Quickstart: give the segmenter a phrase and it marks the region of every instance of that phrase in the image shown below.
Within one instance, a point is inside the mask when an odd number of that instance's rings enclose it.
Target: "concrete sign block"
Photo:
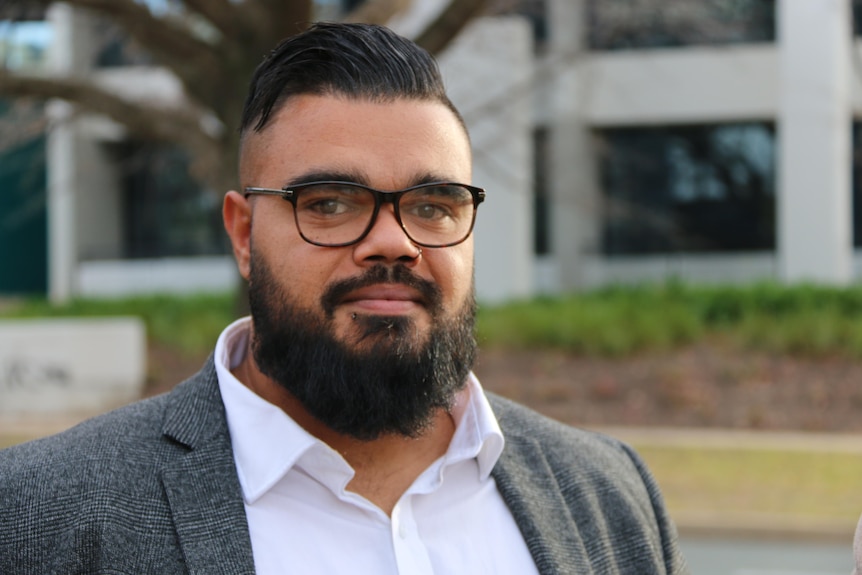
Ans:
[[[145,326],[139,318],[89,318],[0,320],[0,418],[97,413],[134,401],[140,397],[145,377],[146,349]]]

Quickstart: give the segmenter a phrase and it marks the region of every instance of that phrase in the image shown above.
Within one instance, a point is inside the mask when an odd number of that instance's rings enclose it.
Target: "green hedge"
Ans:
[[[558,348],[576,353],[617,356],[645,350],[662,350],[706,339],[717,340],[744,348],[783,353],[811,355],[846,355],[862,357],[862,287],[838,288],[811,285],[783,286],[773,283],[763,283],[746,286],[691,286],[672,282],[664,285],[647,287],[618,287],[559,297],[481,307],[478,325],[479,339],[484,345],[536,348]]]
[[[101,300],[80,299],[61,306],[53,306],[44,300],[32,299],[5,306],[0,311],[0,318],[53,317],[77,317],[136,316],[142,318],[145,323],[149,341],[175,348],[183,353],[194,354],[206,353],[212,350],[220,332],[234,317],[234,299],[231,293],[215,295],[175,296],[156,296]]]
[[[784,286],[769,282],[744,286],[690,286],[675,281],[663,285],[644,287],[618,287],[556,297],[544,297],[498,305],[479,305],[478,330],[480,345],[519,348],[553,348],[586,355],[619,356],[643,351],[664,350],[705,340],[757,350],[814,356],[839,355],[862,358],[862,287],[834,288],[812,285]],[[43,300],[28,300],[0,307],[0,317],[136,315],[144,319],[151,341],[191,353],[205,353],[211,349],[220,331],[235,317],[232,294],[183,297],[154,296],[115,300],[77,300],[67,305],[54,307]]]

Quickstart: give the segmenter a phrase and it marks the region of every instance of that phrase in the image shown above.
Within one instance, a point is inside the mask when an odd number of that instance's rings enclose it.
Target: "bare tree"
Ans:
[[[0,95],[41,99],[59,98],[75,104],[79,110],[96,112],[107,116],[125,127],[132,136],[143,140],[176,143],[186,148],[194,160],[192,169],[197,178],[216,191],[232,187],[235,180],[239,122],[248,78],[266,53],[283,38],[301,31],[313,18],[313,0],[167,0],[168,11],[156,15],[146,4],[133,0],[65,0],[68,5],[92,12],[122,31],[159,65],[171,71],[183,84],[185,99],[169,104],[128,99],[97,84],[91,75],[50,76],[0,69]],[[468,21],[482,10],[487,0],[450,0],[447,6],[416,40],[434,53],[446,47]],[[345,20],[384,23],[409,4],[411,0],[364,0]],[[0,4],[0,19],[23,19],[42,14],[52,0],[6,0]]]

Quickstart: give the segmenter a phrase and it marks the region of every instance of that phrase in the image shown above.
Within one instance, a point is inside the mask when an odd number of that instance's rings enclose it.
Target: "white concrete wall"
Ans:
[[[72,121],[73,109],[68,103],[53,100],[47,109],[50,126],[47,138],[46,151],[48,170],[48,269],[49,297],[54,301],[64,301],[73,296],[76,289],[73,279],[77,262],[76,198],[74,150],[76,146],[76,137]],[[48,52],[49,69],[56,75],[67,75],[85,70],[87,65],[85,55],[87,49],[86,30],[81,30],[86,24],[78,18],[75,11],[67,4],[53,4],[46,15],[53,29],[54,38]]]
[[[779,114],[779,219],[779,249],[782,277],[789,281],[812,281],[835,284],[847,284],[852,274],[851,119],[850,77],[854,72],[851,59],[850,3],[844,0],[783,0],[779,14],[780,81],[781,99]]]
[[[48,190],[47,209],[48,233],[48,295],[52,302],[63,302],[74,296],[77,290],[74,278],[78,261],[78,234],[76,216],[77,203],[76,192],[76,166],[73,152],[76,146],[77,139],[75,130],[71,123],[72,110],[70,104],[54,100],[48,108],[48,115],[52,124],[48,133],[46,148]]]
[[[205,257],[184,257],[153,259],[84,261],[78,265],[77,282],[80,295],[87,297],[115,297],[159,293],[172,293],[183,294],[225,292],[235,289],[239,281],[239,276],[233,256],[207,256]]]
[[[756,281],[772,280],[778,278],[778,263],[776,255],[770,252],[757,252],[744,254],[722,254],[718,253],[685,255],[679,254],[605,258],[597,257],[582,258],[583,282],[582,287],[593,288],[611,284],[634,285],[655,282],[662,282],[672,278],[687,282],[723,284],[732,283],[741,284]]]
[[[583,85],[580,102],[584,119],[594,127],[740,121],[774,117],[778,103],[778,68],[777,53],[774,46],[755,45],[699,47],[631,52],[592,53],[576,70]]]
[[[111,159],[103,144],[96,140],[80,136],[74,153],[77,171],[76,210],[78,237],[77,257],[80,262],[91,259],[118,258],[122,256],[123,218],[123,185],[120,172],[121,166]]]
[[[470,131],[474,154],[473,183],[487,189],[487,199],[479,208],[475,229],[477,297],[482,301],[496,301],[530,296],[532,292],[533,276],[532,130],[530,77],[532,57],[532,39],[528,24],[521,17],[480,19],[472,24],[439,59],[451,99],[464,117]]]
[[[549,51],[540,64],[542,72],[537,83],[550,93],[546,96],[539,92],[546,109],[540,121],[549,129],[550,140],[548,165],[550,173],[547,178],[551,203],[549,223],[552,255],[543,258],[537,268],[537,284],[544,293],[569,289],[586,284],[584,258],[595,254],[601,227],[601,201],[587,109],[594,98],[594,78],[582,72],[588,57],[585,51],[586,32],[582,18],[585,11],[584,0],[551,0],[548,7],[551,13]]]
[[[19,418],[60,413],[90,415],[117,407],[140,398],[146,374],[146,335],[143,323],[139,318],[81,319],[54,319],[0,320],[0,418]]]

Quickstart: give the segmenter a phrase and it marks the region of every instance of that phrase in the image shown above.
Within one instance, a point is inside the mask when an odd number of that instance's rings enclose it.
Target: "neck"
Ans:
[[[429,425],[420,436],[414,438],[392,434],[383,435],[373,440],[365,441],[334,431],[310,414],[300,402],[282,386],[265,375],[258,369],[249,348],[244,360],[231,371],[236,378],[262,398],[280,408],[309,433],[339,452],[356,473],[346,488],[368,499],[389,515],[399,499],[419,475],[447,451],[456,426],[449,413],[442,409],[435,412]]]

